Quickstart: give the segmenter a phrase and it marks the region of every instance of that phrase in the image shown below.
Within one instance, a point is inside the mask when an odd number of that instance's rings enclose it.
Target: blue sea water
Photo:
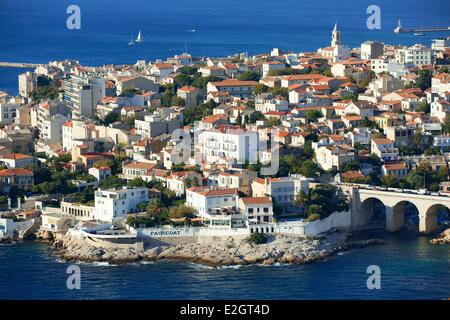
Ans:
[[[306,265],[258,266],[234,267],[214,269],[193,264],[173,262],[163,262],[114,266],[101,264],[78,264],[81,269],[81,290],[68,290],[66,286],[68,263],[58,261],[48,246],[29,242],[0,246],[0,299],[446,299],[450,297],[450,263],[449,246],[433,246],[429,244],[429,237],[419,237],[413,232],[402,232],[394,234],[378,233],[367,234],[363,237],[380,237],[385,239],[386,245],[348,251],[322,262]],[[381,290],[369,290],[365,284],[369,275],[365,271],[369,265],[378,265],[381,270]]]
[[[250,54],[267,52],[274,47],[297,51],[315,50],[329,44],[331,31],[336,21],[342,33],[343,42],[353,47],[366,40],[379,40],[395,44],[413,44],[418,42],[430,45],[432,38],[448,35],[444,33],[432,33],[420,38],[409,34],[394,34],[393,30],[399,18],[406,27],[450,26],[450,2],[443,0],[411,0],[405,1],[379,0],[375,2],[367,0],[324,0],[320,1],[286,0],[94,0],[1,0],[0,5],[0,61],[45,63],[51,60],[71,58],[87,65],[99,65],[113,63],[133,63],[139,59],[149,60],[163,58],[184,52],[185,48],[195,56],[223,56],[246,51]],[[369,30],[366,25],[368,5],[377,4],[381,10],[381,30]],[[78,5],[81,10],[81,30],[68,30],[66,26],[68,5]],[[0,68],[0,87],[13,93],[17,93],[17,78],[11,77],[12,72]],[[134,46],[127,46],[130,39],[137,36],[139,29],[143,33],[144,43]]]

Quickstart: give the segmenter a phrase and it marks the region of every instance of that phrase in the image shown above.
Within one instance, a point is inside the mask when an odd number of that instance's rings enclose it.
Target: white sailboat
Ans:
[[[140,43],[143,42],[143,39],[141,31],[139,31],[137,38],[135,41],[136,43]]]

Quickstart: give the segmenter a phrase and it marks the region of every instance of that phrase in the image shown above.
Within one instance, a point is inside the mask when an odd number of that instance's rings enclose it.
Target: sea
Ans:
[[[338,23],[343,43],[355,48],[367,40],[378,40],[386,43],[409,45],[420,43],[430,46],[432,39],[450,36],[450,33],[431,33],[421,37],[393,32],[399,18],[404,27],[450,26],[450,2],[445,0],[412,0],[404,1],[382,0],[326,0],[316,1],[294,0],[95,0],[0,0],[0,61],[11,62],[44,63],[55,60],[74,59],[85,65],[96,66],[111,64],[134,63],[138,60],[163,59],[186,51],[195,56],[221,57],[246,52],[250,55],[269,51],[274,47],[297,52],[315,50],[329,45],[334,24]],[[364,237],[384,237],[386,245],[349,251],[318,263],[297,266],[291,265],[232,267],[213,269],[195,264],[172,262],[140,263],[125,265],[91,264],[78,264],[81,270],[81,290],[68,290],[66,284],[68,263],[59,261],[48,246],[27,241],[8,245],[0,245],[0,299],[448,299],[450,295],[450,251],[448,246],[433,246],[429,244],[430,238],[412,232],[364,234]],[[0,68],[0,90],[16,95],[18,91],[17,75],[28,69]],[[374,3],[380,7],[381,30],[367,29],[367,8]],[[69,5],[77,5],[81,11],[81,30],[69,30],[66,25]],[[367,268],[371,265],[379,265],[381,273],[381,289],[367,289]],[[129,47],[128,42],[137,36],[140,30],[145,42]]]
[[[68,290],[67,283],[67,268],[73,264],[60,261],[49,246],[28,241],[5,245],[0,245],[0,299],[130,299],[134,300],[149,299],[300,299],[368,299],[434,299],[438,300],[450,298],[450,258],[448,245],[429,245],[430,237],[420,236],[412,231],[389,233],[377,231],[355,236],[355,239],[372,238],[382,238],[386,244],[347,251],[334,256],[324,261],[303,265],[249,266],[235,266],[215,268],[184,262],[143,262],[124,265],[111,265],[107,263],[80,263],[76,264],[80,269],[80,289]],[[372,273],[367,272],[369,266],[378,266],[380,273],[380,289],[368,289],[367,282]]]
[[[295,0],[97,0],[0,0],[0,61],[13,62],[45,63],[56,60],[73,59],[90,66],[109,64],[134,63],[138,60],[148,60],[163,59],[187,51],[194,56],[225,56],[245,52],[250,55],[269,51],[275,47],[296,52],[317,50],[317,48],[329,46],[333,27],[336,22],[341,32],[342,42],[352,47],[356,47],[366,40],[377,40],[392,44],[412,45],[419,42],[429,46],[433,38],[450,36],[450,32],[431,33],[421,37],[410,34],[395,34],[393,30],[399,19],[404,27],[450,26],[450,2],[445,0],[411,0],[405,1],[383,0],[325,0],[317,1]],[[25,70],[0,68],[0,89],[16,95],[18,90],[17,75]],[[368,8],[371,4],[380,7],[381,29],[370,30],[367,26]],[[66,12],[71,5],[77,5],[80,10],[80,30],[67,29],[67,21],[71,14]],[[145,41],[138,45],[128,46],[129,41],[136,38],[140,30]]]

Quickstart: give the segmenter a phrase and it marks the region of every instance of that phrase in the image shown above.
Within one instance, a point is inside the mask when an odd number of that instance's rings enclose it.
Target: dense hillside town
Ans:
[[[284,232],[307,234],[308,224],[323,221],[337,213],[350,211],[352,204],[351,194],[345,185],[442,197],[449,191],[448,156],[450,149],[450,40],[436,39],[432,45],[397,46],[368,40],[355,49],[343,44],[339,27],[334,25],[330,45],[313,52],[285,52],[278,48],[253,56],[243,53],[228,57],[194,57],[187,53],[156,61],[138,61],[132,65],[83,66],[76,61],[54,61],[18,76],[19,97],[0,92],[0,205],[3,209],[0,236],[24,235],[32,231],[58,232],[72,229],[119,237],[130,234],[170,235],[178,227],[196,227],[192,234],[258,234]],[[337,215],[327,227],[319,225],[313,234],[336,227]],[[10,226],[17,221],[24,222],[18,230]]]

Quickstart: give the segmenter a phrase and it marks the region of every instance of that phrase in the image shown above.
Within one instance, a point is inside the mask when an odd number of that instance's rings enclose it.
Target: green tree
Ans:
[[[254,95],[258,95],[263,93],[267,93],[269,91],[269,87],[265,86],[267,85],[261,84],[257,84],[254,88],[254,92],[253,90]]]
[[[322,116],[322,113],[318,110],[307,110],[305,114],[306,118],[308,121],[309,122],[313,122]]]
[[[257,232],[253,232],[247,239],[247,241],[250,243],[255,244],[257,245],[262,244],[267,242],[267,238],[265,234]]]
[[[249,71],[242,73],[238,78],[239,80],[246,81],[259,81],[261,77],[259,73],[254,71]]]
[[[420,88],[423,92],[431,87],[431,80],[433,75],[431,70],[420,70],[418,74],[419,76],[416,81],[416,87]]]
[[[430,106],[426,101],[422,101],[418,103],[417,111],[426,113],[430,113]]]
[[[380,178],[380,182],[382,186],[387,187],[398,187],[398,180],[395,176],[391,175],[385,175]]]
[[[276,126],[281,125],[281,120],[279,118],[273,117],[269,117],[268,120],[268,125],[271,126]]]
[[[113,112],[109,112],[105,117],[102,122],[103,123],[101,124],[108,125],[115,122],[120,120],[120,117],[119,113]]]

